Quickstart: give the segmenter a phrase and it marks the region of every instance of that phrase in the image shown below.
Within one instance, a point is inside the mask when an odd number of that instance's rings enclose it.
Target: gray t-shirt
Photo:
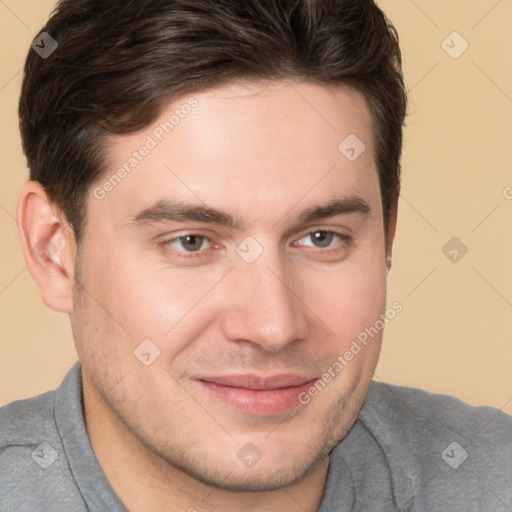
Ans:
[[[372,381],[366,401],[352,430],[331,453],[329,470],[323,499],[318,512],[380,511],[512,512],[512,418],[490,407],[472,407],[455,398]],[[83,415],[80,363],[75,363],[58,389],[29,399],[12,402],[0,409],[0,511],[91,512],[114,512],[127,510],[112,489],[95,456],[87,434]]]

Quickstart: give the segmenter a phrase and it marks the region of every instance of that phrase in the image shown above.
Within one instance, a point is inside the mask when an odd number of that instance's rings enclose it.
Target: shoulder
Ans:
[[[68,465],[55,420],[55,390],[34,397],[12,402],[0,408],[0,479],[2,487],[0,510],[4,511],[17,510],[25,511],[32,510],[63,510],[67,508],[71,510],[82,510],[82,501]]]
[[[439,505],[447,510],[458,510],[456,500],[468,510],[489,510],[490,504],[497,510],[507,510],[512,504],[512,417],[495,408],[486,406],[472,406],[452,396],[438,394],[419,389],[394,385],[373,381],[358,419],[379,444],[390,464],[399,469],[398,473],[409,480],[414,489],[415,503],[425,506]]]
[[[14,401],[5,405],[0,408],[1,427],[0,432],[0,446],[2,450],[13,445],[24,445],[31,444],[40,437],[42,432],[53,432],[55,429],[54,412],[55,396],[55,391],[50,391],[45,393],[31,398]]]
[[[512,432],[512,417],[492,407],[486,406],[474,406],[466,403],[455,397],[443,394],[439,394],[416,388],[394,385],[381,382],[372,381],[363,410],[364,414],[373,415],[377,414],[388,426],[398,422],[403,426],[405,420],[414,423],[425,423],[436,429],[453,433],[468,439],[476,435],[491,436],[494,440],[496,435],[503,434],[509,436]]]

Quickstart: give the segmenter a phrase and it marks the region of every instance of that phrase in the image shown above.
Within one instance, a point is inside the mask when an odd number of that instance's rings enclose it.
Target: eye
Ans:
[[[172,239],[168,241],[168,244],[184,252],[191,252],[191,253],[200,251],[209,247],[210,241],[206,236],[194,234],[187,234],[189,235],[180,236]]]
[[[319,230],[317,231],[311,232],[299,240],[299,245],[314,246],[312,247],[322,248],[331,247],[333,242],[339,240],[346,240],[347,237],[333,231],[323,230]],[[310,239],[311,243],[303,242]]]

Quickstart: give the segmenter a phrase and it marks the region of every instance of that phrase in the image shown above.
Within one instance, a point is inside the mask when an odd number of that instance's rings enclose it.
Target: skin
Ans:
[[[264,416],[235,409],[206,391],[196,378],[213,375],[294,373],[320,378],[366,326],[372,326],[385,310],[386,285],[397,213],[391,213],[386,241],[369,111],[363,96],[349,88],[283,81],[269,83],[237,82],[193,95],[198,104],[129,174],[100,200],[90,193],[83,240],[78,251],[64,217],[36,182],[28,182],[22,190],[18,211],[21,236],[29,268],[47,305],[70,316],[76,348],[82,364],[86,424],[94,451],[113,488],[129,510],[235,510],[246,511],[316,510],[321,501],[329,464],[328,453],[348,433],[363,402],[378,359],[381,342],[381,332],[307,405],[298,403],[284,413]],[[227,212],[241,224],[237,227],[194,220],[133,221],[136,215],[160,201],[174,201],[193,206],[206,206]],[[154,124],[139,132],[110,139],[110,172],[95,185],[101,186],[188,97],[173,101]],[[348,213],[301,222],[301,213],[331,201],[356,196],[367,203],[370,211]],[[355,134],[367,147],[352,163],[337,148],[349,134]],[[253,237],[264,252],[249,264],[235,250],[245,238]],[[159,349],[161,354],[146,367],[133,352],[147,338]],[[261,459],[249,469],[236,455],[249,442],[260,452]],[[187,234],[208,237],[203,239],[176,239]],[[331,238],[319,232],[328,230],[340,233]],[[318,246],[317,236],[326,241],[328,246]]]

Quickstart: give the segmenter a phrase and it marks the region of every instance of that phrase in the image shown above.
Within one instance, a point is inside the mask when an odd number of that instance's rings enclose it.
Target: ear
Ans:
[[[17,212],[18,230],[26,263],[29,270],[40,290],[43,301],[49,307],[55,311],[69,313],[73,311],[73,272],[76,255],[76,246],[73,232],[61,210],[49,200],[48,196],[39,182],[29,181],[22,188],[19,198]]]
[[[398,201],[396,201],[389,209],[387,231],[387,235],[385,243],[386,253],[386,263],[387,273],[391,269],[392,261],[392,249],[395,236],[397,220]]]

